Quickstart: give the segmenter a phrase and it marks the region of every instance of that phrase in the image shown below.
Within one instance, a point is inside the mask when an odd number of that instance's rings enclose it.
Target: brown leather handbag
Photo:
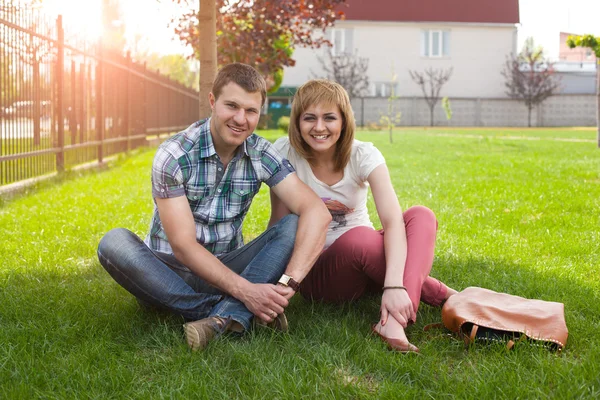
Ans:
[[[516,341],[523,341],[528,340],[532,343],[561,351],[566,344],[568,332],[564,316],[564,304],[561,303],[530,299],[477,287],[468,287],[461,292],[452,296],[447,300],[442,309],[442,320],[445,327],[461,336],[467,345],[474,342],[483,341],[499,341],[507,344],[507,348],[512,348]]]

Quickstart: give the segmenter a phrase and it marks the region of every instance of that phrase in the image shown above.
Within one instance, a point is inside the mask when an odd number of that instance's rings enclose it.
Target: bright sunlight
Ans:
[[[51,15],[63,15],[63,25],[79,33],[92,40],[98,39],[102,35],[103,29],[102,23],[101,0],[88,0],[84,1],[78,0],[45,0],[42,4],[42,9]]]

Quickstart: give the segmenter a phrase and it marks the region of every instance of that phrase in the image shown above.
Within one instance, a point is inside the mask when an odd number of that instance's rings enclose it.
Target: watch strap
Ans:
[[[287,286],[291,288],[295,291],[298,292],[300,285],[293,277],[289,276],[290,275],[283,274],[278,283],[283,284],[281,285]]]

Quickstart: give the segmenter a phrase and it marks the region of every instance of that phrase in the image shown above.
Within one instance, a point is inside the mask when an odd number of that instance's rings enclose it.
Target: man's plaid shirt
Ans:
[[[217,256],[227,253],[243,245],[242,230],[242,223],[254,196],[259,190],[261,183],[265,182],[269,187],[273,187],[294,171],[292,165],[278,153],[271,143],[255,134],[249,136],[225,169],[215,150],[210,131],[210,119],[196,122],[185,130],[165,141],[158,149],[153,162],[152,173],[152,193],[154,198],[171,198],[181,196],[187,197],[196,225],[196,240],[212,253]],[[155,201],[150,231],[144,242],[154,251],[172,254],[172,250],[161,223]]]

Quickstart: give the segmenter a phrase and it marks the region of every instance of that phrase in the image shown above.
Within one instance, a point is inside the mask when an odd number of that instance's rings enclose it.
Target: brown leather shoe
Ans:
[[[265,327],[271,328],[271,329],[283,332],[288,332],[289,328],[287,318],[284,313],[282,313],[277,315],[273,321],[267,323],[256,317],[253,318],[254,323],[256,326]]]
[[[407,353],[419,353],[419,349],[411,343],[403,341],[399,339],[395,338],[388,338],[384,336],[376,330],[376,324],[371,327],[373,333],[380,337],[387,345],[390,350],[397,351],[404,354]]]
[[[227,330],[228,325],[232,322],[219,317],[209,317],[203,319],[187,323],[183,325],[186,336],[187,343],[192,351],[202,350],[207,347],[208,343]]]

